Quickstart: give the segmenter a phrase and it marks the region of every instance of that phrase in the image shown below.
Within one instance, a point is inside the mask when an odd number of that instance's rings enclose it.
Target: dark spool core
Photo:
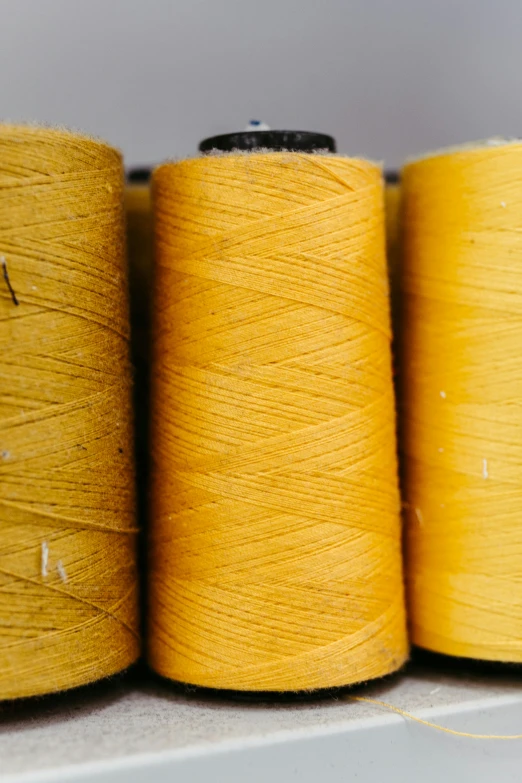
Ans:
[[[389,170],[384,172],[385,182],[388,184],[398,184],[400,180],[400,175],[398,171],[394,170]]]
[[[128,170],[126,174],[127,182],[131,184],[147,184],[150,180],[152,171],[152,167],[148,167],[142,166],[143,167],[138,167]]]
[[[207,138],[200,142],[198,151],[205,153],[216,151],[230,152],[235,151],[249,151],[263,149],[274,151],[309,152],[319,151],[336,152],[336,142],[330,135],[309,131],[257,130],[219,135]]]

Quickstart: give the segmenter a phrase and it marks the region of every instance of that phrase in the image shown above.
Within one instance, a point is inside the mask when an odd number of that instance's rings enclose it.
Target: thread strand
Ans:
[[[518,740],[522,739],[522,734],[504,735],[483,734],[463,732],[449,728],[421,718],[389,703],[380,700],[364,697],[360,697],[352,696],[351,700],[377,705],[398,714],[407,719],[417,723],[450,735],[474,739],[499,740]]]

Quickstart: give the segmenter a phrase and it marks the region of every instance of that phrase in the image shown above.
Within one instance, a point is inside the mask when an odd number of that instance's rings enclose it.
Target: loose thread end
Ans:
[[[47,542],[43,541],[41,545],[41,574],[42,578],[46,578],[48,575],[49,548]]]
[[[0,259],[3,271],[3,276],[14,304],[17,306],[19,305],[19,301],[13,288],[10,280],[7,268],[7,263],[5,257],[2,256]]]

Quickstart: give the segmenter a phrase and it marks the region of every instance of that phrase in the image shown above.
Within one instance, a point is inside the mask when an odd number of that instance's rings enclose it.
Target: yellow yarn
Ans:
[[[405,321],[402,370],[404,378],[403,420],[408,522],[408,576],[412,639],[416,644],[439,652],[466,657],[506,661],[522,661],[522,404],[522,261],[522,143],[484,146],[451,151],[409,164],[403,171],[403,276]]]
[[[119,153],[101,143],[63,131],[0,125],[0,254],[4,272],[0,296],[0,700],[55,691],[87,683],[127,667],[138,655],[134,524],[133,448],[131,427],[127,295],[124,259],[123,174]]]
[[[296,153],[259,153],[212,156],[161,166],[154,174],[156,253],[152,444],[153,497],[150,542],[149,662],[156,671],[175,680],[217,688],[257,691],[299,690],[341,685],[381,676],[400,667],[407,655],[403,600],[387,277],[384,247],[383,189],[380,168],[361,160]]]

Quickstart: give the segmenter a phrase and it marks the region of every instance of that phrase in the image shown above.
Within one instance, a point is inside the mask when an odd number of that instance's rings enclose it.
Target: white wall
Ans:
[[[157,161],[167,157],[194,153],[201,136],[243,128],[249,118],[262,118],[274,127],[314,129],[334,133],[342,152],[385,158],[388,165],[397,165],[405,156],[442,145],[498,134],[522,135],[522,0],[247,0],[0,0],[0,117],[13,120],[32,120],[75,127],[102,137],[123,149],[129,164]]]

